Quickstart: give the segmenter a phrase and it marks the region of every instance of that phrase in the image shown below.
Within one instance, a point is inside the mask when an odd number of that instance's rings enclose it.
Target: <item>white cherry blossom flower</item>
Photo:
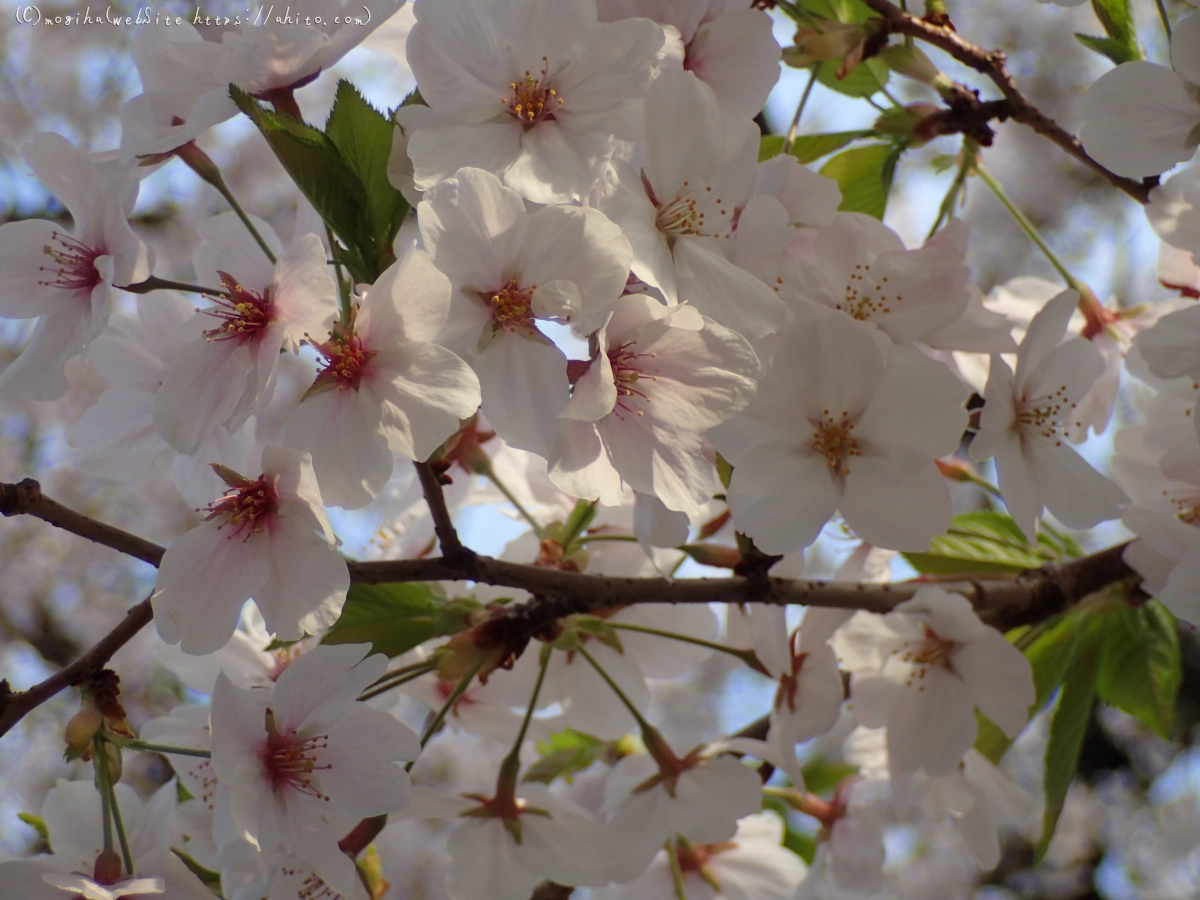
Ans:
[[[427,108],[403,107],[397,117],[407,136],[417,190],[426,191],[464,167],[480,167],[500,177],[520,195],[536,203],[564,203],[584,196],[600,181],[614,148],[614,117],[626,103],[640,98],[650,80],[652,60],[664,42],[663,30],[644,18],[603,25],[597,22],[594,0],[515,0],[502,6],[483,5],[467,0],[447,0],[415,6],[417,22],[408,38],[408,58]]]
[[[836,633],[832,642],[842,668],[851,672],[850,707],[859,723],[869,728],[887,727],[888,755],[893,772],[923,771],[934,777],[953,773],[976,737],[976,707],[1010,737],[1015,737],[1025,725],[1035,694],[1029,662],[998,631],[982,623],[964,596],[926,587],[885,616],[860,612]]]
[[[104,847],[101,796],[91,781],[59,781],[46,795],[41,812],[54,854],[0,862],[0,895],[15,900],[70,900],[71,896],[92,900],[159,896],[184,900],[211,900],[212,893],[170,850],[171,822],[175,806],[176,785],[173,780],[163,785],[145,804],[131,786],[118,782],[115,791],[136,872],[122,872],[117,881],[97,877],[96,862]]]
[[[667,69],[652,84],[645,99],[645,148],[641,171],[623,162],[615,163],[616,181],[600,199],[599,208],[622,228],[634,246],[633,273],[644,282],[660,290],[670,304],[686,301],[720,324],[755,339],[776,330],[783,321],[783,304],[772,290],[756,276],[732,263],[725,255],[741,208],[751,198],[760,133],[751,122],[727,122],[709,89],[686,75]]]
[[[1118,515],[1118,505],[1126,500],[1124,493],[1094,469],[1065,441],[1067,429],[1076,421],[1074,409],[1105,368],[1100,352],[1085,338],[1064,339],[1071,316],[1075,311],[1078,295],[1068,289],[1053,299],[1033,318],[1018,351],[1015,373],[999,355],[993,355],[980,427],[968,450],[973,459],[981,461],[995,457],[1000,491],[1016,523],[1027,536],[1036,534],[1036,521],[1044,507],[1070,528],[1087,528]]]
[[[822,310],[798,319],[778,336],[773,368],[761,377],[759,391],[746,411],[711,433],[714,445],[734,466],[728,502],[738,529],[751,536],[766,553],[785,553],[810,544],[837,510],[863,541],[890,549],[926,549],[931,538],[948,528],[950,517],[949,492],[933,461],[955,450],[966,425],[966,390],[946,368],[923,358],[887,366],[874,338],[846,315]]]
[[[890,810],[889,783],[885,781],[864,778],[851,780],[837,791],[830,812],[830,821],[823,823],[828,831],[828,838],[820,843],[807,877],[796,895],[796,900],[842,900],[873,895],[883,884],[882,868],[885,860],[884,832],[887,814]]]
[[[920,340],[959,319],[967,307],[969,270],[966,263],[968,225],[954,218],[920,249],[907,250],[897,234],[877,220],[860,213],[837,213],[830,222],[805,235],[792,250],[788,278],[797,293],[806,300],[839,311],[857,321],[876,328],[899,345]]]
[[[751,8],[748,0],[730,2],[706,0],[596,0],[601,21],[610,22],[642,16],[669,27],[664,55],[708,86],[731,119],[750,119],[762,110],[769,94],[779,78],[780,48],[773,35],[770,17],[763,11]]]
[[[364,817],[396,812],[408,801],[409,778],[393,760],[415,758],[420,749],[416,735],[388,714],[355,701],[359,693],[386,671],[386,658],[378,654],[365,659],[366,645],[323,645],[306,654],[283,673],[273,688],[245,690],[234,686],[223,674],[217,680],[212,707],[213,767],[219,780],[217,805],[227,804],[235,828],[269,854],[284,845],[308,864],[331,889],[349,898],[358,877],[354,863],[337,844]]]
[[[475,794],[451,796],[421,784],[413,788],[413,802],[400,813],[403,818],[434,818],[457,822],[447,841],[450,898],[454,900],[527,900],[538,884],[547,878],[569,886],[599,886],[610,881],[605,871],[612,863],[610,843],[596,819],[583,808],[537,784],[520,784],[513,796],[506,798]]]
[[[1134,339],[1134,343],[1150,372],[1158,378],[1167,379],[1187,378],[1194,382],[1200,380],[1200,307],[1192,304],[1187,308],[1168,314],[1152,327],[1142,332]],[[1200,438],[1200,418],[1193,412],[1193,424]]]
[[[1099,162],[1119,175],[1135,178],[1160,174],[1178,163],[1191,159],[1200,140],[1200,98],[1197,93],[1200,77],[1200,16],[1192,15],[1178,21],[1171,34],[1171,68],[1140,60],[1121,64],[1098,79],[1081,99],[1081,111],[1084,121],[1080,131],[1080,139],[1088,153]]]
[[[797,888],[805,876],[807,868],[799,856],[781,845],[785,827],[779,816],[771,812],[763,812],[742,818],[733,837],[727,841],[703,845],[680,843],[676,851],[678,864],[683,876],[684,891],[689,900],[793,900]],[[677,895],[671,865],[665,850],[659,850],[647,870],[628,884],[593,891],[594,900],[676,900]]]
[[[450,307],[450,283],[422,250],[413,249],[384,272],[352,311],[348,322],[338,323],[327,341],[317,345],[325,365],[288,422],[286,443],[312,453],[314,469],[326,503],[356,509],[375,499],[393,473],[393,452],[423,462],[478,409],[480,397],[477,375],[458,356],[433,341],[444,328]]]
[[[171,447],[187,456],[195,453],[204,437],[222,424],[232,433],[267,403],[273,390],[276,364],[282,348],[297,353],[304,336],[328,334],[336,312],[336,286],[326,264],[326,252],[318,235],[306,233],[284,251],[275,251],[278,261],[273,267],[255,243],[247,240],[246,232],[233,213],[224,213],[198,226],[203,239],[195,254],[198,278],[219,280],[228,297],[213,297],[214,306],[202,311],[217,322],[176,355],[155,398],[154,419],[160,434]],[[278,246],[269,233],[263,239]]]
[[[669,509],[693,514],[712,497],[712,465],[703,457],[701,433],[725,421],[745,407],[753,394],[758,367],[757,356],[743,337],[702,316],[692,307],[667,307],[647,296],[635,294],[620,298],[606,327],[597,336],[597,354],[575,381],[571,402],[560,415],[560,430],[549,457],[551,479],[566,493],[612,506],[620,505],[623,483],[658,498]]]
[[[611,880],[621,883],[631,881],[644,871],[668,837],[680,834],[694,844],[711,844],[733,839],[739,819],[761,811],[761,783],[757,772],[728,755],[708,755],[710,749],[703,744],[681,759],[673,757],[660,763],[646,753],[623,757],[611,771],[605,786],[606,806],[612,811],[608,826],[618,851],[611,862]]]
[[[23,156],[40,180],[68,210],[75,224],[71,234],[62,225],[36,218],[0,225],[0,270],[5,274],[0,289],[0,317],[39,320],[23,353],[0,374],[0,393],[12,399],[51,400],[63,396],[68,386],[63,370],[67,360],[77,355],[104,330],[112,310],[112,288],[145,280],[150,274],[150,253],[127,224],[140,184],[133,174],[100,166],[95,158],[56,133],[41,133],[22,147]]]
[[[162,559],[152,600],[158,632],[168,643],[180,643],[184,653],[200,654],[215,652],[226,644],[234,632],[244,601],[253,597],[269,629],[283,640],[296,640],[330,626],[339,615],[349,586],[349,573],[327,519],[308,453],[271,445],[263,451],[263,473],[255,479],[224,471],[231,490],[213,504],[205,521],[173,542]]]
[[[591,328],[599,327],[626,285],[632,251],[621,231],[596,210],[550,206],[528,215],[521,197],[490,173],[477,169],[465,169],[427,192],[418,209],[423,242],[435,265],[450,278],[453,288],[448,323],[437,340],[466,360],[479,377],[484,415],[499,434],[511,445],[546,456],[552,438],[555,419],[570,399],[566,357],[537,327],[538,320],[581,324],[599,319]]]

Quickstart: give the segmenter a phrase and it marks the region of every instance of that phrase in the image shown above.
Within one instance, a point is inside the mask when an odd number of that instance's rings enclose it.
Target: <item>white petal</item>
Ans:
[[[1010,737],[1015,738],[1028,720],[1029,711],[1036,698],[1029,661],[997,631],[989,628],[980,637],[961,646],[952,653],[951,664],[971,689],[976,705],[982,713],[994,722]]]
[[[739,530],[753,537],[759,547],[769,553],[785,553],[810,545],[837,509],[840,497],[824,458],[809,452],[799,452],[787,445],[768,443],[757,446],[737,462],[729,490],[729,506]],[[788,485],[788,490],[780,490],[780,485]]]
[[[372,373],[372,390],[384,401],[382,422],[384,433],[392,450],[418,461],[424,461],[446,440],[458,430],[460,421],[473,415],[481,403],[479,381],[472,369],[455,354],[439,345],[430,343],[406,342],[381,350],[370,362]]]
[[[548,453],[556,418],[569,402],[569,385],[566,368],[566,359],[561,350],[539,333],[511,332],[502,329],[473,361],[481,386],[483,412],[501,437],[511,445],[544,456]]]

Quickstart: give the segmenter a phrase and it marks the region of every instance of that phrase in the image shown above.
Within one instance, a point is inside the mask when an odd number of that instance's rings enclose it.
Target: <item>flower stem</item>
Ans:
[[[334,258],[332,263],[334,267],[336,279],[338,286],[343,323],[349,323],[351,299],[351,283],[347,278],[342,264],[337,261],[335,250],[336,246],[335,236],[330,226],[326,224],[325,229],[330,251]]]
[[[101,739],[94,739],[93,748],[96,784],[101,796],[102,812],[103,847],[104,851],[112,851],[113,847],[111,788],[108,783],[110,774],[108,755],[103,751]]]
[[[206,158],[207,165],[194,165],[189,157],[181,154],[180,158],[184,160],[201,179],[212,186],[219,192],[242,222],[248,231],[258,244],[273,266],[277,261],[276,257],[245,211],[238,202],[220,172],[212,161]]]
[[[1156,0],[1157,7],[1168,41],[1172,39],[1172,29],[1168,14],[1163,0]]]
[[[762,664],[752,650],[741,650],[719,643],[668,631],[640,625],[597,619],[611,628],[647,634],[704,647],[736,657],[752,669],[767,674]]]
[[[520,768],[520,751],[525,739],[528,728],[535,711],[553,649],[550,645],[543,645],[540,654],[538,675],[520,728],[512,747],[501,764],[498,776],[495,797],[503,808],[515,808],[516,786]]]
[[[211,750],[205,750],[155,744],[137,740],[127,740],[117,743],[123,748],[137,751],[205,758],[211,758]]]
[[[575,542],[581,544],[585,544],[599,541],[622,542],[637,542],[637,536],[630,534],[586,534],[578,537]]]
[[[365,701],[426,674],[436,668],[437,664],[436,658],[431,658],[422,662],[401,668],[386,674],[371,685],[357,699],[361,701]]]
[[[116,287],[121,290],[136,294],[145,294],[155,290],[168,289],[214,296],[229,297],[229,293],[222,289],[209,288],[188,283],[158,278],[157,276],[151,276],[142,282]]]
[[[675,892],[677,900],[687,900],[686,890],[684,883],[683,874],[678,857],[674,839],[668,836],[665,846],[670,864]]]
[[[515,508],[520,515],[528,522],[536,536],[540,539],[543,535],[543,529],[533,516],[528,512],[506,485],[496,474],[492,465],[489,457],[483,467],[483,473]]]
[[[94,738],[94,750],[97,761],[97,773],[102,795],[102,807],[108,806],[105,824],[105,849],[112,849],[112,838],[107,815],[111,815],[111,822],[116,832],[126,873],[132,878],[134,871],[133,861],[116,794],[115,787],[111,778],[110,757],[106,748],[109,742],[99,735]]]
[[[426,728],[420,740],[420,745],[423,749],[428,742],[441,726],[447,715],[467,689],[482,665],[482,660],[467,672],[460,680],[441,708]],[[414,763],[410,762],[407,768],[411,768]]]
[[[782,152],[786,156],[791,153],[796,138],[801,117],[822,68],[824,62],[817,62],[813,67],[807,84],[800,99],[794,116],[784,141]]]
[[[587,650],[584,646],[580,645],[576,650],[596,671],[614,692],[626,707],[642,730],[655,730],[599,663]]]
[[[927,241],[934,236],[942,226],[953,214],[954,207],[965,185],[967,179],[971,172],[975,169],[978,157],[978,145],[972,138],[964,137],[961,153],[961,161],[955,177],[942,202],[936,219],[926,237]]]
[[[973,169],[1005,207],[1020,227],[1040,250],[1069,286],[1080,294],[1081,298],[1091,292],[1071,274],[1044,241],[1032,223],[1008,196],[999,181],[977,160]]]
[[[539,697],[553,650],[549,645],[544,645],[540,652],[539,671],[529,703],[519,731],[509,755],[514,756],[518,755],[526,736],[529,725],[535,712],[537,701]]]

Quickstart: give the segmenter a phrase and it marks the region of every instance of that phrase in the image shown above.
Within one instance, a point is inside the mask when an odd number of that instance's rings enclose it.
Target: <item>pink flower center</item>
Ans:
[[[848,417],[848,412],[843,411],[840,419],[831,415],[829,409],[824,409],[822,420],[814,424],[812,449],[825,457],[828,466],[836,475],[843,476],[850,474],[849,459],[862,455],[857,440],[853,435],[854,424]]]
[[[847,281],[842,302],[835,307],[859,321],[868,321],[877,316],[890,313],[894,305],[903,299],[900,294],[889,295],[887,291],[888,276],[882,276],[877,282],[870,274],[870,264],[856,264]]]
[[[331,380],[337,382],[339,390],[358,389],[365,367],[375,353],[366,349],[360,337],[352,330],[345,334],[333,334],[327,342],[317,347],[327,362],[318,375],[318,380]]]
[[[515,279],[511,279],[504,287],[496,291],[480,295],[491,309],[494,330],[504,329],[514,331],[521,327],[535,328],[531,304],[536,285],[525,288],[520,287]]]
[[[644,374],[641,360],[656,358],[656,353],[639,353],[633,349],[637,343],[635,339],[608,351],[608,357],[613,374],[618,397],[614,414],[623,420],[624,416],[616,410],[643,416],[645,410],[634,410],[631,406],[640,400],[649,403],[651,398],[639,387],[639,382],[645,379],[656,381],[658,376]]]
[[[690,182],[684,181],[680,192],[670,202],[656,204],[659,208],[656,220],[656,227],[671,239],[679,236],[692,235],[708,237],[720,237],[719,229],[726,224],[721,219],[714,223],[710,214],[715,209],[719,216],[727,216],[728,212],[719,196],[714,199],[711,195],[714,188],[705,185],[703,192],[691,189]],[[732,228],[732,219],[728,224]]]
[[[52,261],[51,265],[39,267],[39,271],[45,274],[47,280],[39,280],[39,285],[70,290],[91,290],[101,282],[101,276],[95,265],[96,258],[105,254],[102,249],[89,247],[71,236],[56,230],[52,232],[52,243],[44,246],[43,251]]]
[[[508,113],[528,128],[544,120],[554,119],[556,110],[564,104],[563,98],[559,97],[556,90],[548,86],[548,58],[542,57],[543,65],[536,76],[527,69],[520,80],[510,83],[510,96],[503,98],[502,103]]]
[[[329,796],[322,793],[313,780],[313,772],[333,769],[332,763],[320,764],[320,754],[328,748],[328,734],[323,734],[301,739],[292,733],[282,734],[278,731],[273,710],[267,708],[265,716],[265,721],[268,738],[262,756],[267,775],[276,791],[282,788],[290,788],[324,801],[329,801]]]
[[[205,521],[225,516],[225,520],[217,528],[223,528],[227,525],[233,527],[229,539],[242,534],[246,540],[263,530],[263,519],[277,512],[278,500],[274,485],[268,482],[264,474],[254,481],[242,478],[231,485],[232,489],[211,505],[200,511],[208,511]]]
[[[261,295],[244,287],[231,275],[225,272],[219,272],[223,288],[230,293],[228,297],[219,296],[211,298],[216,305],[214,309],[202,310],[204,314],[222,320],[222,324],[204,332],[206,340],[252,340],[271,320],[271,302],[269,289]]]

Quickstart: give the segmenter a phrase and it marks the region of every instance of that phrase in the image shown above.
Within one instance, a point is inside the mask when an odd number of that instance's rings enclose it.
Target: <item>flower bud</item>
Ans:
[[[679,547],[698,563],[713,567],[734,569],[742,563],[742,555],[737,548],[726,545],[699,543],[685,545]]]
[[[77,759],[83,755],[102,726],[103,719],[100,713],[93,707],[88,706],[79,710],[66,725],[65,736],[67,747],[66,758],[70,760]]]

